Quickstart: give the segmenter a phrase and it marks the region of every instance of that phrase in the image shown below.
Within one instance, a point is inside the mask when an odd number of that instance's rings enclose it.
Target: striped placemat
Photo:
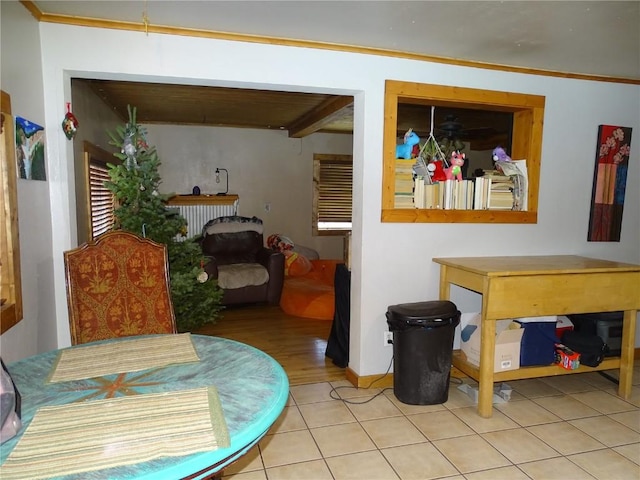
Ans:
[[[133,372],[175,364],[200,361],[189,333],[182,334],[167,334],[95,345],[82,346],[61,350],[55,362],[54,367],[48,379],[49,383],[78,380],[113,374]]]
[[[43,479],[139,463],[167,456],[181,456],[229,446],[229,437],[217,392],[214,386],[206,388],[164,393],[158,393],[46,407],[39,409],[16,446],[0,469],[0,477],[5,480]]]

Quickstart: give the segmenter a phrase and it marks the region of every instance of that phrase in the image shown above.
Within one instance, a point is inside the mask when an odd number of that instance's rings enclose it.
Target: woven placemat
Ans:
[[[215,386],[191,390],[143,395],[40,408],[0,470],[1,480],[43,479],[139,463],[167,456],[181,456],[229,446],[229,435]]]
[[[48,379],[49,383],[87,379],[106,375],[133,372],[175,364],[200,361],[189,333],[182,334],[168,334],[95,345],[83,346],[62,350],[55,361],[53,370]]]

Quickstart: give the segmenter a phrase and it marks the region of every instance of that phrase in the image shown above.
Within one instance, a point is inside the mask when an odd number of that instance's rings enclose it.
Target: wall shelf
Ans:
[[[168,199],[167,205],[173,206],[202,205],[232,205],[239,199],[239,195],[230,194],[225,195],[176,195]]]
[[[525,223],[533,224],[537,223],[538,196],[545,97],[507,92],[495,91],[387,80],[385,94],[385,109],[383,151],[383,173],[381,221],[403,223]],[[398,104],[415,104],[442,107],[511,112],[513,116],[511,155],[513,159],[527,159],[528,180],[527,211],[481,210],[455,210],[396,208],[394,203],[395,185],[395,151],[398,135]]]

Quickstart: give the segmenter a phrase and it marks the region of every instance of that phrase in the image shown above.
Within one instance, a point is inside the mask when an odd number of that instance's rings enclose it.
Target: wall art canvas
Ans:
[[[627,127],[599,125],[595,170],[592,194],[592,200],[589,223],[588,241],[620,241],[627,174],[629,161],[632,129]]]
[[[43,127],[16,115],[16,153],[19,178],[34,180],[46,180],[45,161],[44,149],[45,147],[45,136]]]

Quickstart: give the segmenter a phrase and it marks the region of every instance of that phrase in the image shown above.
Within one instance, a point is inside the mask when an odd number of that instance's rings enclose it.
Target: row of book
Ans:
[[[413,207],[421,209],[490,210],[512,210],[514,207],[513,180],[508,177],[498,178],[491,176],[478,177],[472,180],[448,180],[432,183],[426,183],[423,177],[417,176],[414,181]],[[406,203],[404,207],[395,204],[397,208],[410,208],[410,204]]]
[[[466,179],[461,181],[449,180],[434,182],[430,178],[416,174],[415,159],[396,159],[395,170],[395,208],[444,209],[471,210],[526,210],[527,186],[527,172],[525,159],[504,163],[499,161],[501,170],[484,170],[483,175],[472,179]]]
[[[415,163],[415,159],[396,159],[395,172],[395,208],[415,208],[414,197],[415,182],[414,177],[413,167]]]

